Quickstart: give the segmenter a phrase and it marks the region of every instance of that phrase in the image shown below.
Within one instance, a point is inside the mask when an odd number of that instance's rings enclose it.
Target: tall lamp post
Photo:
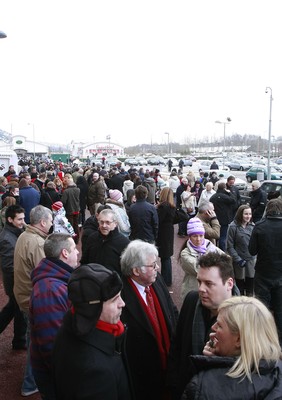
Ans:
[[[33,149],[34,161],[35,163],[35,127],[34,123],[28,123],[28,125],[32,125],[33,142]]]
[[[272,94],[272,90],[270,87],[266,87],[265,93],[271,92],[270,93],[270,106],[269,119],[269,123],[268,142],[268,155],[267,174],[267,179],[270,180],[271,178],[270,160],[271,150],[271,132],[272,114],[272,103],[273,99]]]
[[[229,124],[231,122],[231,118],[227,117],[226,120],[227,121],[220,121],[218,120],[214,122],[216,123],[223,124],[224,126],[224,133],[223,150],[223,166],[224,168],[224,163],[225,159],[224,161],[226,146],[226,124]]]
[[[168,135],[168,156],[170,152],[170,146],[169,133],[167,132],[164,133],[167,135]]]

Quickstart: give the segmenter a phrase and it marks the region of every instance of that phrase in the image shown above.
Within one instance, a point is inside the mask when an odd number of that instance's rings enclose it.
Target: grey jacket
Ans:
[[[254,268],[256,261],[256,257],[252,256],[249,251],[248,247],[250,239],[253,229],[255,225],[253,222],[249,223],[244,229],[241,225],[239,225],[233,220],[229,225],[227,233],[227,253],[232,257],[235,275],[235,278],[239,279],[243,279],[246,277],[253,278],[255,272]],[[243,268],[237,264],[242,260],[248,261]]]

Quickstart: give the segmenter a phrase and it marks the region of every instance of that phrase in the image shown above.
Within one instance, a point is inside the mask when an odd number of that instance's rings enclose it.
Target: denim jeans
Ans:
[[[267,307],[273,311],[274,317],[278,331],[279,335],[280,344],[282,344],[282,277],[276,278],[277,279],[271,278],[267,278],[256,272],[254,279],[254,289],[256,297],[264,303]]]
[[[228,225],[221,225],[220,232],[219,245],[218,243],[219,248],[225,252],[226,250],[226,243],[227,235]]]
[[[37,389],[37,386],[34,379],[32,371],[30,355],[30,325],[29,321],[28,314],[25,314],[25,315],[27,322],[27,336],[26,334],[27,340],[27,357],[24,375],[24,379],[22,385],[22,389],[21,387],[22,392],[29,392]]]

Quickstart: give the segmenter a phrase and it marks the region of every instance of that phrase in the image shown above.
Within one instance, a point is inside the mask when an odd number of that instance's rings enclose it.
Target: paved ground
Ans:
[[[12,322],[0,336],[0,400],[19,400],[23,398],[20,393],[26,358],[26,351],[14,351],[11,347],[13,323]],[[180,248],[185,240],[185,238],[178,238],[177,231],[178,226],[175,226],[175,250],[173,260],[173,284],[170,290],[174,292],[171,295],[178,308],[179,308],[181,304],[179,296],[183,273],[180,266],[177,263],[177,259]],[[0,310],[6,304],[7,298],[5,294],[2,282],[2,277],[0,277]],[[42,398],[37,394],[28,397],[33,400],[39,400]]]

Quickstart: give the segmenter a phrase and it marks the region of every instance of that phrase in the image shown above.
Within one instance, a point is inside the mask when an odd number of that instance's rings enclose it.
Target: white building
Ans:
[[[35,157],[49,154],[49,145],[47,144],[40,143],[26,139],[26,136],[22,135],[13,135],[12,138],[12,148],[18,155],[19,156],[31,155],[35,155]]]
[[[72,155],[81,158],[85,159],[89,157],[90,158],[97,155],[109,156],[124,157],[124,147],[121,146],[115,143],[104,141],[106,142],[97,142],[88,144],[76,143],[72,143],[72,147],[71,151]]]

